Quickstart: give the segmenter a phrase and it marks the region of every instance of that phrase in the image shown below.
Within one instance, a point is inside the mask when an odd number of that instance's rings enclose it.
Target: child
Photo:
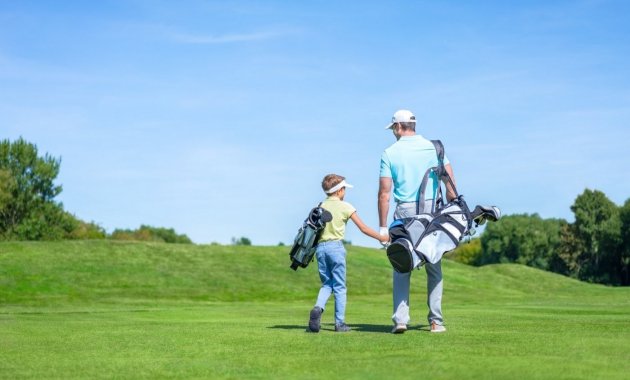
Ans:
[[[389,242],[389,236],[381,235],[363,223],[353,206],[344,200],[346,189],[354,187],[345,182],[345,177],[334,174],[329,174],[322,180],[322,188],[328,196],[320,205],[332,214],[332,221],[327,223],[320,237],[316,247],[316,254],[320,278],[322,283],[315,306],[311,311],[309,323],[307,331],[317,333],[320,329],[321,315],[324,311],[326,303],[331,294],[334,293],[335,303],[335,332],[346,332],[351,330],[345,322],[346,292],[346,252],[342,242],[345,235],[345,227],[348,219],[352,219],[361,232],[382,242]]]

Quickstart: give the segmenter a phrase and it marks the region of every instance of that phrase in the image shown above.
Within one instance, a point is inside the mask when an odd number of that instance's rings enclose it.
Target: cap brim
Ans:
[[[353,188],[354,186],[350,184],[346,183],[345,186],[347,188]]]
[[[392,123],[390,123],[387,127],[386,125],[385,130],[390,129],[392,129],[395,124],[394,122]]]

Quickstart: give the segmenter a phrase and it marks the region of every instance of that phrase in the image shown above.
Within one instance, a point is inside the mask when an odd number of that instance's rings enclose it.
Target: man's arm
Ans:
[[[387,227],[387,216],[389,211],[390,195],[392,187],[392,178],[388,177],[380,177],[379,183],[378,200],[379,227]]]
[[[447,200],[450,201],[456,197],[455,189],[453,189],[453,188],[449,182],[446,182],[446,188],[447,192],[446,197],[447,195]],[[450,163],[445,165],[445,169],[448,174],[450,177],[454,185],[456,186],[455,178],[454,176],[452,167]]]

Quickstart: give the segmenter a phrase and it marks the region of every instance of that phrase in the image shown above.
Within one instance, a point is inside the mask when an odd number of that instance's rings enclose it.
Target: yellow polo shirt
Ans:
[[[345,229],[347,221],[356,210],[350,203],[341,200],[335,196],[329,196],[322,202],[321,207],[328,211],[332,214],[332,221],[327,223],[321,235],[319,242],[338,240],[343,240],[345,235]]]

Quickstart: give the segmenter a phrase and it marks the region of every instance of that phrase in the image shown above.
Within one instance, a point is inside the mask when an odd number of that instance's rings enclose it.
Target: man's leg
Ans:
[[[395,324],[393,332],[396,333],[404,332],[404,329],[400,325],[406,326],[410,322],[409,309],[410,279],[411,273],[399,273],[394,270],[393,273],[393,312],[392,319]],[[402,219],[416,214],[416,203],[413,202],[409,203],[398,203],[393,216],[395,220]]]
[[[392,319],[395,324],[408,324],[410,319],[409,312],[410,277],[412,272],[406,273],[401,273],[393,271],[393,313]]]
[[[427,263],[425,264],[427,276],[427,304],[429,308],[428,321],[430,325],[433,322],[438,325],[443,325],[443,319],[441,305],[442,301],[443,285],[441,266],[441,261],[435,264]]]

